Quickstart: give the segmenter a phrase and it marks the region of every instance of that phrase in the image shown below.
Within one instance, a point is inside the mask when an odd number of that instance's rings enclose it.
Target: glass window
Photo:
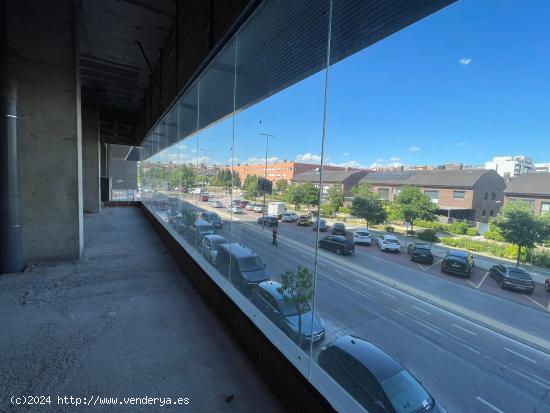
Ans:
[[[484,193],[484,200],[488,200],[489,193],[485,192],[487,193]]]
[[[426,190],[425,189],[424,194],[430,197],[432,201],[432,202],[437,203],[439,202],[439,191],[435,190]]]
[[[456,199],[464,199],[465,197],[465,191],[453,191],[453,198]]]
[[[389,188],[379,188],[378,191],[378,195],[381,200],[388,200],[389,198]]]
[[[494,192],[491,193],[491,198],[492,200],[496,200],[496,195],[498,195]]]
[[[486,210],[484,210],[486,209],[482,210],[482,216],[485,217],[486,215]]]
[[[541,205],[541,213],[550,212],[550,202],[542,202]]]

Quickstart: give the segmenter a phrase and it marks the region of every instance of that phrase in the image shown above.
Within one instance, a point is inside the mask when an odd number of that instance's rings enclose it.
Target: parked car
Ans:
[[[535,288],[535,283],[528,272],[521,268],[518,268],[514,266],[507,266],[498,264],[491,267],[489,273],[492,278],[497,282],[502,289],[508,289],[515,290],[532,294]]]
[[[333,224],[331,233],[334,235],[341,235],[345,236],[346,235],[346,231],[345,224],[337,222]]]
[[[348,335],[339,338],[332,343],[323,347],[318,357],[318,364],[322,368],[369,412],[384,413],[420,412],[431,413],[446,413],[445,409],[439,404],[434,399],[415,377],[400,365],[397,361],[374,345],[358,337]]]
[[[298,220],[298,215],[294,212],[285,212],[282,216],[281,218],[282,222],[288,222],[292,223]]]
[[[197,245],[201,245],[202,239],[205,235],[210,235],[215,234],[215,231],[213,225],[209,222],[202,220],[198,220],[194,222],[193,227],[192,227],[196,234],[197,238]]]
[[[260,213],[264,212],[265,208],[265,205],[256,204],[256,205],[253,209],[254,212],[256,213]]]
[[[318,241],[319,248],[327,249],[328,250],[333,251],[340,255],[350,255],[354,253],[354,244],[352,240],[340,235],[329,235]]]
[[[240,201],[240,203],[238,205],[240,208],[245,209],[248,204],[249,201]]]
[[[545,290],[548,292],[550,292],[550,277],[548,277],[545,281]]]
[[[298,218],[297,223],[298,226],[308,226],[312,224],[312,221],[310,216],[305,214],[304,215],[300,215]]]
[[[313,231],[317,231],[317,226],[319,226],[319,230],[320,232],[324,232],[328,229],[327,228],[326,220],[322,219],[318,220],[316,219],[313,224],[312,229]]]
[[[411,261],[416,262],[421,262],[431,264],[433,264],[434,258],[431,249],[431,245],[427,243],[419,243],[413,242],[408,245],[407,249],[407,253],[411,256]]]
[[[293,299],[290,293],[281,294],[281,284],[273,281],[266,281],[259,284],[253,291],[250,298],[252,303],[263,313],[280,329],[297,343],[300,336],[302,345],[306,345],[312,342],[314,343],[323,340],[325,336],[325,328],[324,323],[317,314],[312,315],[312,311],[309,305],[304,306],[303,310],[300,314],[294,304],[289,302],[288,298]],[[301,318],[301,331],[299,328],[300,322],[299,318]]]
[[[205,221],[211,223],[214,228],[222,228],[223,226],[223,222],[219,215],[217,213],[210,211],[205,211],[200,214],[200,219]]]
[[[188,223],[188,218],[180,214],[177,215],[173,217],[172,217],[170,222],[173,228],[181,235],[183,235],[189,232],[190,228],[189,221]]]
[[[442,272],[465,276],[466,278],[470,278],[474,265],[474,259],[471,253],[466,251],[456,250],[448,250],[443,260],[442,259],[441,270]]]
[[[216,265],[217,254],[220,246],[227,243],[227,240],[220,235],[214,234],[212,235],[205,235],[202,241],[201,248],[203,257],[205,257],[211,264]]]
[[[366,228],[355,228],[353,231],[354,242],[357,244],[362,244],[371,245],[372,240],[371,238],[370,231]]]
[[[278,221],[277,216],[263,216],[258,218],[257,223],[260,224],[265,225],[269,227],[277,227],[278,225]]]
[[[378,245],[381,250],[385,252],[386,251],[396,252],[399,253],[400,251],[400,244],[398,239],[393,235],[390,235],[382,234],[378,236]]]
[[[229,243],[220,245],[217,255],[216,262],[221,274],[225,277],[230,279],[233,284],[247,296],[261,283],[269,280],[266,270],[266,266],[258,255],[253,250],[238,243]]]
[[[207,202],[209,199],[209,195],[204,193],[203,193],[199,195],[199,201],[202,202]]]
[[[253,211],[256,205],[256,203],[254,202],[250,202],[246,205],[245,209],[249,211]]]
[[[231,208],[231,212],[234,214],[242,214],[244,213],[243,209],[237,206],[232,206]]]
[[[217,200],[214,200],[210,202],[212,207],[217,208],[223,208],[223,205],[221,201]]]

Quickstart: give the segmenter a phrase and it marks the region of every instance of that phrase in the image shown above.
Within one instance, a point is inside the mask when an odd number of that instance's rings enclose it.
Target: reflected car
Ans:
[[[281,217],[282,222],[288,222],[292,223],[298,220],[298,215],[294,212],[285,212],[284,214],[283,212],[282,219]]]
[[[433,264],[434,258],[432,253],[430,244],[426,243],[419,243],[413,242],[408,245],[407,249],[407,253],[411,256],[411,261],[416,262],[420,262],[429,264]]]
[[[395,236],[391,235],[382,234],[378,236],[378,245],[381,250],[385,252],[388,251],[400,253],[400,245],[399,241]]]
[[[490,268],[489,273],[492,278],[497,282],[502,289],[509,289],[524,292],[528,294],[532,294],[535,288],[535,283],[528,272],[523,269],[513,266],[495,265]]]
[[[304,215],[300,215],[298,219],[297,220],[297,225],[300,226],[308,226],[312,224],[312,220],[310,216],[305,214]]]
[[[324,370],[367,410],[372,413],[446,413],[445,409],[439,404],[434,399],[415,377],[389,355],[371,343],[357,337],[346,335],[323,347],[318,357],[318,364]]]
[[[550,277],[548,277],[545,281],[545,290],[548,292],[550,292]]]
[[[257,223],[260,224],[270,227],[278,227],[278,218],[275,216],[264,216],[258,218]]]
[[[250,202],[246,205],[245,209],[249,211],[253,211],[256,205],[256,203],[254,202]]]
[[[256,205],[253,209],[254,212],[256,213],[260,213],[264,212],[265,208],[265,205],[256,204]]]
[[[214,200],[210,202],[211,206],[215,208],[223,208],[223,205],[221,201],[217,200]]]
[[[317,220],[317,218],[313,224],[312,229],[313,231],[317,231],[317,226],[319,226],[319,231],[322,232],[326,232],[327,228],[327,224],[325,219],[323,219]]]
[[[341,223],[337,222],[333,224],[331,233],[334,235],[340,235],[345,236],[346,234],[346,228],[344,223]]]
[[[269,280],[266,270],[266,266],[258,255],[253,250],[238,243],[229,243],[220,245],[216,259],[216,264],[221,274],[232,282],[243,294],[248,295],[262,282]]]
[[[244,213],[243,209],[237,206],[232,206],[231,208],[231,212],[234,214],[242,214]]]
[[[200,219],[205,221],[211,223],[214,228],[222,228],[223,226],[223,222],[219,215],[217,213],[210,211],[205,211],[200,214]]]
[[[185,217],[180,214],[178,214],[178,215],[172,218],[170,224],[171,222],[172,227],[181,235],[183,235],[190,231],[190,226],[186,217]]]
[[[353,231],[353,238],[355,243],[358,244],[362,244],[371,245],[372,241],[371,237],[370,232],[367,228],[355,228]]]
[[[253,291],[250,298],[252,303],[263,313],[280,329],[295,342],[305,345],[323,340],[325,336],[325,325],[321,318],[317,315],[313,315],[310,305],[305,305],[300,314],[295,305],[288,300],[293,298],[289,292],[284,295],[281,291],[281,284],[273,281],[261,282]]]
[[[318,241],[318,247],[331,251],[333,251],[340,255],[350,255],[354,253],[354,244],[352,240],[340,235],[329,235]]]
[[[212,264],[216,265],[217,254],[220,246],[229,242],[225,238],[220,235],[215,234],[213,235],[205,235],[202,241],[201,248],[203,257]]]
[[[442,261],[441,268],[441,272],[464,276],[469,279],[473,270],[474,264],[474,259],[471,253],[466,251],[458,250],[449,250],[446,254]]]
[[[193,224],[193,228],[196,233],[197,237],[197,242],[200,246],[201,241],[202,243],[202,238],[206,235],[210,235],[215,234],[215,230],[212,224],[206,221],[202,220],[198,220]]]

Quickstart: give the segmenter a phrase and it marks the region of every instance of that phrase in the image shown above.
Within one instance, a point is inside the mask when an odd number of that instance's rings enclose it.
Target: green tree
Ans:
[[[516,266],[519,266],[521,254],[523,248],[533,248],[537,242],[543,242],[550,234],[550,219],[546,215],[538,217],[534,215],[532,210],[528,204],[522,201],[516,201],[510,203],[504,207],[492,222],[498,229],[503,238],[508,242],[518,246],[518,251],[516,259]]]
[[[304,205],[304,199],[302,187],[300,184],[291,184],[287,190],[284,197],[286,202],[293,204],[297,211],[303,203]]]
[[[335,213],[339,211],[340,207],[342,207],[344,202],[344,195],[342,190],[340,186],[336,185],[331,185],[327,192],[327,197],[326,201],[327,203]]]
[[[274,186],[275,191],[280,194],[286,192],[286,191],[288,188],[288,181],[284,179],[280,179],[276,181]]]
[[[382,201],[378,197],[375,193],[369,192],[371,193],[366,193],[360,196],[356,196],[353,200],[351,208],[351,215],[361,218],[366,220],[368,229],[369,224],[379,224],[385,221],[387,217],[387,214]]]
[[[372,190],[372,186],[369,182],[364,182],[354,186],[351,191],[352,191],[352,194],[356,197],[367,197],[373,194],[375,192]]]
[[[286,302],[294,306],[298,315],[298,345],[301,346],[302,334],[302,314],[311,311],[310,303],[313,296],[313,275],[306,267],[298,267],[297,272],[291,271],[285,271],[281,276],[281,286],[277,289],[278,291]]]
[[[314,184],[310,182],[305,183],[301,184],[301,190],[303,194],[303,203],[308,206],[311,207],[318,205],[319,201],[319,192],[318,188],[316,188]]]
[[[258,191],[258,182],[260,177],[257,175],[247,175],[244,182],[242,186],[244,193],[245,198],[249,199],[253,199],[256,198]]]
[[[424,194],[420,188],[412,186],[404,186],[396,197],[393,203],[389,204],[388,211],[390,216],[395,219],[401,219],[409,221],[413,230],[414,220],[419,219],[430,221],[434,221],[437,207],[428,195]]]

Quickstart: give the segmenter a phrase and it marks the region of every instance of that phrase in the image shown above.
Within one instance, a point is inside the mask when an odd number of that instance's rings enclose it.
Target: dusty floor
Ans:
[[[283,409],[237,345],[204,303],[188,279],[183,276],[157,236],[138,208],[105,208],[101,215],[85,216],[86,252],[80,261],[36,265],[27,273],[0,276],[0,412],[200,412],[224,411],[247,412],[279,412]],[[10,400],[12,396],[50,396],[50,402],[45,398],[35,400],[46,404],[16,407]],[[143,397],[169,398],[183,404],[188,397],[189,405],[162,405],[162,400],[156,400],[154,405]],[[60,403],[59,397],[80,397],[80,403],[89,403],[93,406]],[[124,404],[132,397],[141,399],[132,405]]]

